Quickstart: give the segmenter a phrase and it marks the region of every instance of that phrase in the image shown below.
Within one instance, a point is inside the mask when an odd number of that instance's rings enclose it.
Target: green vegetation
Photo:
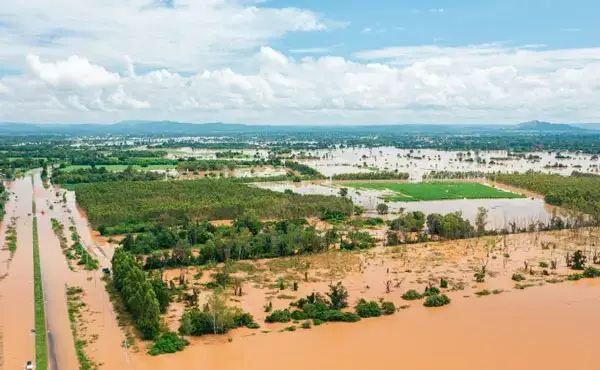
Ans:
[[[409,174],[395,171],[370,171],[368,172],[351,173],[337,174],[332,176],[332,180],[409,180]]]
[[[161,334],[153,344],[150,349],[148,353],[153,356],[169,353],[175,353],[184,349],[190,343],[178,335],[177,333],[169,331]]]
[[[39,370],[46,370],[48,367],[47,348],[46,323],[44,301],[44,296],[42,284],[41,269],[40,263],[38,234],[37,217],[33,217],[33,259],[34,281],[34,294],[35,316],[35,327],[36,333],[35,337],[36,359],[36,368]]]
[[[127,310],[131,315],[134,322],[142,334],[144,339],[157,339],[160,333],[160,305],[152,280],[148,274],[143,271],[132,255],[120,248],[116,249],[112,260],[113,274],[113,281],[116,291],[119,292]],[[160,283],[164,284],[161,279]]]
[[[328,238],[326,232],[317,231],[315,227],[307,225],[306,220],[282,220],[275,222],[262,222],[255,218],[244,218],[235,221],[232,226],[223,226],[217,227],[206,221],[187,224],[179,227],[168,227],[158,226],[136,236],[128,234],[121,243],[124,249],[135,254],[151,254],[146,258],[144,268],[149,269],[195,265],[203,265],[208,263],[263,258],[269,258],[326,252],[335,241]],[[198,253],[192,253],[193,248]]]
[[[512,280],[518,282],[522,281],[526,279],[523,275],[516,273],[515,272],[512,276]]]
[[[285,167],[297,172],[312,179],[323,179],[326,177],[323,175],[319,172],[311,167],[308,166],[297,162],[290,161],[286,161],[285,163]]]
[[[164,178],[164,175],[146,171],[135,170],[132,166],[128,166],[124,169],[119,171],[109,170],[105,167],[70,166],[64,169],[59,169],[55,170],[52,176],[53,182],[57,184],[76,184],[102,182],[127,181],[141,181],[160,180]],[[82,167],[75,169],[73,167]]]
[[[585,176],[569,177],[558,175],[529,172],[525,174],[502,174],[500,173],[490,176],[490,179],[509,185],[529,190],[545,196],[545,201],[550,204],[567,208],[576,211],[582,212],[593,216],[596,220],[600,220],[600,177],[594,176]]]
[[[155,170],[165,170],[174,169],[177,167],[176,164],[150,164],[144,165],[122,164],[107,165],[97,164],[91,165],[71,165],[60,168],[60,172],[67,173],[73,173],[78,174],[85,173],[85,171],[94,170],[98,171],[103,170],[107,172],[117,172],[128,171],[143,172]],[[58,181],[55,182],[59,183]]]
[[[502,191],[479,183],[465,182],[435,182],[413,183],[348,183],[347,186],[361,189],[386,190],[395,192],[394,195],[385,196],[385,200],[402,202],[417,201],[444,200],[451,199],[461,199],[465,198],[470,199],[515,198],[520,198],[524,196],[518,194]]]
[[[10,223],[6,226],[5,235],[5,248],[8,249],[12,256],[16,252],[17,246],[17,232],[16,223],[17,217],[12,217]]]
[[[405,300],[419,300],[425,297],[424,296],[424,295],[417,292],[416,290],[412,289],[410,290],[409,290],[402,295],[402,298]]]
[[[86,346],[88,344],[86,340],[81,338],[78,329],[78,321],[81,317],[81,310],[86,304],[82,301],[83,289],[80,287],[67,287],[66,293],[67,295],[67,302],[69,318],[71,323],[71,328],[75,345],[76,352],[79,362],[79,368],[82,370],[95,370],[99,369],[99,365],[89,359],[85,351]]]
[[[378,317],[383,315],[383,310],[376,301],[371,301],[369,302],[363,299],[360,299],[355,306],[355,310],[356,314],[362,318]]]
[[[215,291],[205,304],[202,309],[194,308],[186,311],[181,318],[179,332],[183,335],[187,335],[200,336],[208,334],[226,334],[231,330],[242,326],[254,328],[258,326],[254,321],[252,315],[243,312],[238,308],[228,306],[226,299],[220,291]]]
[[[432,295],[428,297],[424,303],[425,308],[426,307],[438,307],[446,305],[450,303],[452,301],[444,294],[440,294],[442,295]]]
[[[328,210],[348,215],[353,211],[352,202],[345,198],[330,196],[285,194],[257,188],[227,180],[203,180],[184,181],[145,181],[83,184],[77,187],[76,193],[79,204],[85,209],[91,222],[95,227],[146,222],[159,222],[165,224],[181,224],[190,219],[235,219],[249,212],[261,218],[298,218],[319,215]]]

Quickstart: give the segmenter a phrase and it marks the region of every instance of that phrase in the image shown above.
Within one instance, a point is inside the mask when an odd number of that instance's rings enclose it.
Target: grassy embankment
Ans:
[[[491,199],[514,198],[522,198],[522,195],[497,189],[480,183],[462,182],[435,182],[413,183],[369,183],[358,182],[345,184],[345,186],[361,189],[380,190],[389,190],[395,193],[384,197],[388,201],[398,201],[402,202],[444,200],[461,199]]]
[[[33,246],[34,280],[35,323],[36,337],[35,339],[36,359],[36,370],[46,370],[48,366],[47,349],[46,324],[44,302],[44,297],[42,284],[38,236],[37,217],[33,217]],[[33,210],[35,213],[35,202],[33,205]]]

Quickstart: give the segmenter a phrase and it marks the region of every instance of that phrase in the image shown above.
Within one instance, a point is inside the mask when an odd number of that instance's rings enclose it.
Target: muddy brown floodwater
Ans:
[[[2,334],[2,353],[4,369],[22,369],[27,361],[35,359],[35,337],[30,330],[35,327],[34,320],[33,279],[32,219],[32,185],[30,176],[13,181],[9,189],[12,194],[7,205],[5,218],[17,217],[17,249],[10,263],[6,263],[4,252],[0,269],[2,275],[7,274],[5,278],[0,282],[0,330]]]
[[[495,370],[518,369],[587,370],[598,369],[596,354],[597,343],[593,340],[598,334],[597,309],[600,305],[600,285],[592,281],[553,286],[490,297],[459,300],[444,308],[436,309],[409,309],[392,316],[367,320],[352,324],[330,324],[314,329],[234,339],[232,343],[189,348],[179,354],[140,359],[136,364],[138,369],[213,369],[217,370],[320,369],[442,369],[453,370],[488,369]]]

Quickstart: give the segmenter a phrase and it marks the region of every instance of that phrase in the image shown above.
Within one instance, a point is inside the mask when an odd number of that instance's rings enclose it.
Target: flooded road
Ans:
[[[259,370],[300,369],[403,369],[418,370],[423,369],[474,370],[479,369],[504,370],[508,369],[583,370],[598,369],[596,350],[597,344],[592,338],[597,337],[597,309],[600,305],[600,286],[596,280],[545,287],[482,298],[456,299],[448,307],[437,309],[411,308],[389,317],[367,319],[351,324],[335,323],[312,329],[247,337],[235,337],[232,343],[209,345],[196,345],[176,355],[140,358],[136,368],[157,370],[170,369]]]
[[[18,217],[17,223],[17,249],[9,265],[5,262],[9,254],[4,252],[0,269],[2,275],[8,274],[0,283],[0,326],[2,334],[2,353],[4,365],[4,369],[22,369],[27,361],[35,359],[35,336],[31,331],[35,326],[34,322],[33,267],[32,206],[32,185],[30,176],[12,182],[10,189],[12,194],[6,208],[5,221],[14,216]]]

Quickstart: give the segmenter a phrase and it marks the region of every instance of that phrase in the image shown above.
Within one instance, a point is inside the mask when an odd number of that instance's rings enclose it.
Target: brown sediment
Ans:
[[[397,362],[410,369],[442,367],[448,358],[448,369],[476,369],[492,348],[499,349],[504,360],[490,368],[531,368],[528,355],[541,357],[548,348],[578,344],[547,335],[554,327],[570,327],[573,300],[591,300],[577,308],[581,322],[594,320],[595,314],[592,308],[600,298],[600,285],[589,282],[555,284],[573,272],[565,266],[565,254],[578,248],[592,252],[592,245],[600,236],[598,229],[583,229],[579,231],[546,232],[443,242],[432,242],[394,247],[378,247],[368,251],[351,253],[337,251],[316,255],[267,260],[236,262],[229,266],[234,276],[244,279],[242,297],[230,295],[229,302],[252,314],[263,327],[259,330],[239,329],[224,336],[193,338],[190,347],[180,353],[152,358],[141,351],[134,356],[136,363],[144,368],[155,369],[192,367],[231,369],[272,369],[305,367],[307,362],[330,368],[396,368]],[[329,283],[342,281],[349,291],[351,306],[359,298],[374,300],[381,298],[394,302],[397,307],[407,305],[411,309],[399,311],[394,317],[364,320],[356,324],[333,323],[294,333],[278,333],[286,324],[265,324],[264,306],[271,300],[275,309],[288,308],[291,301],[315,292],[327,292]],[[422,301],[410,302],[402,300],[401,295],[409,289],[423,290],[429,284],[439,286],[441,277],[449,281],[449,289],[441,289],[453,300],[449,308],[429,309],[422,307]],[[211,293],[200,285],[211,280],[212,270],[204,270],[201,278],[193,277],[201,268],[186,268],[186,279],[189,285],[200,287],[200,305]],[[170,329],[176,330],[184,305],[175,302],[165,317]],[[516,284],[511,278],[513,273],[523,274],[532,287],[524,291],[515,288]],[[571,337],[591,335],[584,324],[569,329]],[[475,283],[474,274],[485,263],[487,267],[485,282]],[[591,369],[589,360],[582,356],[572,368]],[[544,368],[562,369],[563,362],[542,361]],[[498,294],[479,298],[475,293],[484,289],[493,290]],[[163,275],[167,280],[178,277],[180,270],[170,270]],[[557,269],[540,267],[540,262],[549,262],[557,260]],[[423,358],[430,355],[432,347],[436,349],[433,361],[423,365]],[[411,350],[398,357],[398,347],[408,344]],[[302,354],[303,361],[290,361],[294,354]],[[299,281],[298,292],[291,289],[292,281]],[[533,327],[539,328],[542,339],[530,328],[530,319]],[[285,281],[285,290],[278,290],[278,280]],[[527,346],[527,350],[508,351],[513,347]],[[392,287],[390,292],[385,291],[388,279]],[[519,317],[511,327],[511,316]],[[524,269],[525,260],[531,269]],[[544,311],[540,316],[533,312]]]
[[[0,282],[0,323],[3,339],[3,361],[6,369],[19,369],[24,367],[26,361],[35,359],[35,337],[31,330],[34,326],[33,267],[32,230],[32,216],[27,214],[31,213],[32,195],[31,177],[27,176],[13,182],[10,190],[14,193],[7,204],[6,216],[17,216],[17,249],[9,266],[5,263],[0,264],[0,268],[7,277]]]

